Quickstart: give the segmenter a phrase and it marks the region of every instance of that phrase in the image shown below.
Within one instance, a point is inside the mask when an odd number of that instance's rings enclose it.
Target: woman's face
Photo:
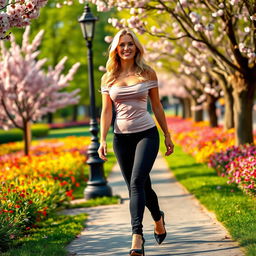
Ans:
[[[117,47],[117,53],[120,58],[124,60],[134,59],[136,52],[136,46],[134,42],[132,37],[131,36],[126,34],[126,35],[121,36]]]

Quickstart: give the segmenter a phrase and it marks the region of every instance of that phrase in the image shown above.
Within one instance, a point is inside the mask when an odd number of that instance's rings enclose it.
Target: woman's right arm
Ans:
[[[98,151],[99,157],[105,161],[107,161],[106,154],[107,156],[107,145],[106,140],[107,134],[111,124],[112,120],[112,101],[109,95],[107,94],[102,94],[102,108],[100,122],[100,145]]]

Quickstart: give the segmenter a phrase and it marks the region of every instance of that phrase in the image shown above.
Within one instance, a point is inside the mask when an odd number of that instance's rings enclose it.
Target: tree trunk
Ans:
[[[252,116],[253,112],[253,103],[256,84],[256,77],[255,73],[256,71],[256,67],[254,70],[250,70],[250,72],[246,73],[246,77],[239,74],[235,74],[232,78],[232,82],[234,101],[234,110],[235,132],[235,137],[236,145],[240,145],[248,143],[253,143],[253,120]]]
[[[29,155],[29,153],[31,142],[31,123],[27,121],[25,121],[24,124],[23,131],[24,147],[24,151],[25,155]]]
[[[47,122],[48,124],[52,124],[53,122],[53,113],[48,113],[47,116]]]
[[[194,122],[198,122],[203,121],[203,109],[199,106],[201,105],[197,103],[196,99],[193,99],[192,97],[192,118]]]
[[[199,122],[203,121],[203,110],[202,109],[200,110],[192,111],[192,118],[194,122]]]
[[[234,128],[235,124],[234,123],[234,99],[232,94],[233,88],[231,87],[227,87],[229,88],[224,88],[224,95],[225,103],[224,120],[224,129],[227,130],[233,128]]]
[[[253,143],[253,122],[252,118],[253,102],[253,98],[252,93],[247,90],[247,91],[238,92],[236,91],[233,92],[234,98],[234,111],[235,133],[235,137],[236,145],[240,145],[248,143]]]
[[[90,117],[90,107],[86,105],[83,105],[84,109],[84,113],[86,118]]]
[[[179,98],[181,104],[182,110],[182,118],[190,118],[192,116],[191,111],[191,103],[189,98]]]
[[[76,122],[78,118],[78,105],[74,105],[73,107],[72,120],[74,122]]]
[[[179,116],[179,105],[180,104],[176,103],[174,105],[174,112],[176,117]]]
[[[191,100],[188,98],[186,98],[184,99],[185,103],[185,117],[187,118],[191,118],[192,117],[191,104]]]
[[[230,83],[224,75],[216,71],[215,71],[211,73],[218,81],[224,93],[225,104],[224,117],[224,129],[227,130],[233,128],[234,128],[234,101],[232,93],[233,92],[232,83]]]
[[[185,103],[183,98],[179,98],[181,106],[181,113],[182,111],[181,116],[184,120],[185,118]]]
[[[218,119],[216,109],[216,104],[217,98],[216,98],[213,96],[209,94],[207,94],[207,110],[209,118],[210,126],[211,127],[217,127],[218,125]]]

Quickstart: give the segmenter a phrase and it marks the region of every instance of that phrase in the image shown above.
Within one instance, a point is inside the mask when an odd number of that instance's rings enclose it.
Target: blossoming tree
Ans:
[[[174,77],[187,77],[183,79],[187,83],[180,83],[178,87],[182,86],[187,92],[191,101],[193,114],[192,116],[194,121],[203,121],[203,109],[206,109],[208,114],[211,127],[216,127],[218,124],[218,120],[216,110],[216,102],[221,95],[222,91],[217,80],[212,77],[209,72],[212,68],[212,59],[207,56],[201,49],[194,46],[185,44],[186,42],[177,50],[178,47],[170,44],[170,42],[165,39],[160,37],[157,41],[149,41],[146,46],[148,59],[152,64],[156,63],[156,66],[160,66],[165,72],[172,73]],[[167,87],[172,86],[176,91],[176,87],[174,83],[170,84],[167,79],[165,82]]]
[[[188,118],[192,116],[191,111],[191,103],[188,92],[185,88],[185,84],[187,83],[186,78],[183,78],[172,75],[173,74],[164,73],[160,73],[159,76],[158,80],[159,86],[159,93],[160,97],[163,96],[170,96],[175,99],[179,101],[182,107],[182,117],[184,118]]]
[[[47,1],[48,0],[29,0],[23,1],[1,0],[0,3],[0,7],[1,11],[0,16],[0,40],[7,39],[11,38],[10,37],[8,33],[7,35],[8,30],[14,27],[24,27],[30,24],[30,20],[37,18],[39,15],[40,8],[41,8],[46,5]]]
[[[186,0],[179,0],[171,1],[157,0],[153,1],[147,0],[140,1],[128,0],[114,0],[110,1],[96,0],[90,0],[95,3],[100,11],[106,11],[110,8],[117,7],[120,11],[125,9],[130,11],[131,17],[125,20],[111,19],[112,25],[118,28],[125,26],[133,28],[137,32],[142,34],[146,32],[157,37],[163,36],[168,40],[185,40],[195,44],[203,44],[214,59],[218,68],[232,87],[234,99],[234,115],[236,135],[236,144],[253,143],[252,120],[253,100],[255,92],[256,82],[256,5],[255,1],[240,0],[222,0],[218,1],[196,0],[192,1]],[[157,20],[155,26],[150,27],[148,22],[156,14],[163,14]]]
[[[75,63],[66,75],[62,74],[65,62],[67,58],[65,57],[53,68],[49,67],[48,72],[44,72],[42,67],[48,59],[37,60],[39,52],[37,49],[40,45],[43,34],[43,30],[38,33],[31,44],[29,42],[29,27],[27,27],[23,36],[23,40],[21,48],[11,36],[11,48],[6,49],[2,40],[1,47],[2,53],[0,61],[0,125],[5,129],[15,126],[23,131],[25,143],[25,154],[29,155],[30,137],[30,123],[39,119],[48,112],[54,112],[58,109],[71,104],[76,104],[79,100],[78,89],[71,92],[61,92],[62,89],[68,86],[80,64]]]

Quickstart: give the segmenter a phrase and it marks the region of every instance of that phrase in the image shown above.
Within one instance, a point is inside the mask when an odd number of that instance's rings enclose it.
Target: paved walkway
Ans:
[[[151,217],[147,209],[145,212],[144,221],[145,251],[147,256],[176,256],[180,255],[201,256],[243,256],[244,254],[238,247],[236,243],[231,241],[228,234],[222,226],[216,221],[214,217],[205,210],[175,179],[171,174],[164,159],[159,155],[156,161],[151,175],[155,190],[159,198],[161,209],[165,212],[166,218],[167,238],[161,246],[157,245],[154,239],[153,232],[153,225]],[[68,214],[76,214],[85,212],[90,215],[85,229],[78,238],[73,241],[68,247],[71,255],[83,256],[87,255],[108,256],[121,256],[128,255],[128,251],[130,247],[131,236],[130,229],[130,219],[128,209],[129,203],[127,191],[119,170],[117,164],[108,180],[115,194],[119,194],[124,199],[122,205],[102,206],[92,208],[68,210]]]

